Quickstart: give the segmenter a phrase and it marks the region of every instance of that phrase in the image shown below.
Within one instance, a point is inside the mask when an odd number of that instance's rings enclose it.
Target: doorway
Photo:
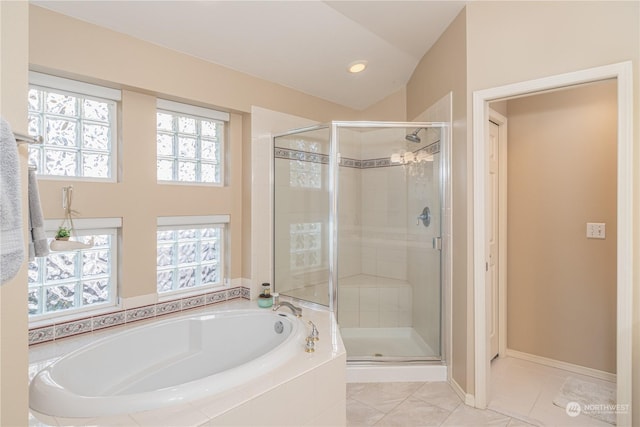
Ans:
[[[617,132],[618,137],[617,146],[618,171],[617,178],[617,319],[616,368],[618,379],[616,391],[618,404],[631,404],[631,303],[632,279],[631,275],[632,261],[631,231],[632,197],[632,123],[631,63],[627,62],[480,91],[474,92],[474,124],[474,265],[475,343],[475,407],[486,408],[489,394],[489,368],[487,298],[487,265],[488,251],[485,244],[488,233],[485,201],[487,186],[488,150],[484,143],[488,134],[488,103],[495,100],[527,95],[536,92],[554,90],[568,86],[614,78],[617,82],[617,97],[618,109]],[[617,413],[618,425],[630,424],[631,412]]]
[[[616,128],[617,117],[616,80],[605,80],[490,104],[492,108],[499,107],[509,121],[508,143],[499,137],[498,114],[490,110],[488,217],[489,272],[501,272],[488,274],[488,311],[493,313],[489,326],[491,370],[488,408],[499,412],[518,415],[541,424],[563,424],[569,420],[560,396],[565,384],[568,392],[578,384],[604,388],[612,395],[615,384],[616,244]],[[505,279],[504,271],[508,271],[507,293],[509,302],[507,316],[498,316],[497,303],[499,279]],[[606,227],[606,233],[593,239],[585,235],[585,223],[602,222]],[[505,351],[497,351],[498,317],[502,319],[508,332]],[[507,248],[508,264],[498,258],[496,245],[500,237],[500,248]],[[593,418],[581,413],[576,421],[588,426]],[[498,220],[498,205],[507,204],[506,214]],[[499,182],[505,182],[504,191],[498,191]],[[508,154],[498,161],[508,146]],[[501,358],[493,360],[499,352]]]

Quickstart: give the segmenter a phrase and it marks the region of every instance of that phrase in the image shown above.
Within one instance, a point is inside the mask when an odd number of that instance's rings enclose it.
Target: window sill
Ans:
[[[158,302],[161,303],[188,298],[214,292],[226,290],[230,289],[230,286],[222,284],[212,285],[202,286],[195,288],[191,288],[187,290],[176,290],[158,294]]]
[[[157,180],[157,184],[162,185],[190,186],[200,187],[207,188],[226,188],[227,186],[222,183],[195,182],[185,181],[173,181]]]

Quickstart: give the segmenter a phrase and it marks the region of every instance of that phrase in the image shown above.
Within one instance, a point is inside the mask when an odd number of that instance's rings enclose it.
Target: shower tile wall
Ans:
[[[340,167],[339,193],[339,216],[338,220],[339,228],[338,250],[340,258],[340,262],[338,271],[340,279],[357,275],[362,274],[361,261],[362,252],[361,237],[361,220],[360,207],[361,190],[360,169],[348,167]]]
[[[340,167],[339,212],[339,303],[339,320],[341,327],[399,327],[412,326],[412,290],[407,281],[406,218],[406,183],[402,166],[357,169],[346,167]],[[375,132],[359,132],[344,130],[340,135],[342,157],[361,159],[389,158],[389,136]]]
[[[361,203],[362,229],[362,273],[375,276],[380,276],[400,280],[407,280],[407,253],[406,244],[407,230],[406,185],[403,166],[361,169],[362,194]]]
[[[339,286],[339,322],[342,328],[408,327],[412,325],[412,289],[407,283],[371,276],[361,275],[342,279]]]

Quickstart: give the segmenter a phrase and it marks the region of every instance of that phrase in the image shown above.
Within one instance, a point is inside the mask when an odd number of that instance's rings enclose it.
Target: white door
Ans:
[[[487,194],[486,213],[487,246],[486,251],[488,258],[486,262],[486,292],[488,336],[490,341],[489,350],[489,361],[499,354],[499,308],[498,304],[499,274],[499,259],[498,255],[499,231],[499,198],[500,194],[499,187],[499,160],[500,156],[499,127],[496,123],[489,121],[489,163],[487,168],[488,174],[486,194]]]

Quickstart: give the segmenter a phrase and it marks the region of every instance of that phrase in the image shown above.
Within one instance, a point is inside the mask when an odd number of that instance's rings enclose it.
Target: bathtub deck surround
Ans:
[[[333,314],[328,311],[305,305],[302,319],[297,319],[291,315],[257,308],[254,301],[235,300],[213,306],[191,310],[188,315],[177,315],[177,319],[202,316],[209,317],[221,316],[223,312],[251,312],[298,322],[300,335],[296,337],[293,356],[283,363],[273,361],[262,363],[258,373],[251,374],[249,381],[214,395],[210,394],[190,402],[185,401],[157,409],[103,417],[68,418],[44,416],[32,413],[32,422],[47,425],[83,425],[88,424],[111,425],[232,425],[281,425],[284,418],[297,425],[346,425],[345,371],[346,355]],[[109,331],[36,346],[30,349],[30,371],[31,375],[73,350],[102,338],[111,336],[117,330],[125,330],[127,325]],[[305,337],[313,332],[307,321],[312,321],[320,332],[320,340],[315,343],[315,353],[305,353]],[[243,375],[243,367],[237,367],[237,375]],[[150,327],[156,326],[157,321],[148,321]],[[162,324],[167,318],[175,316],[164,316]],[[235,329],[231,335],[237,335]]]

